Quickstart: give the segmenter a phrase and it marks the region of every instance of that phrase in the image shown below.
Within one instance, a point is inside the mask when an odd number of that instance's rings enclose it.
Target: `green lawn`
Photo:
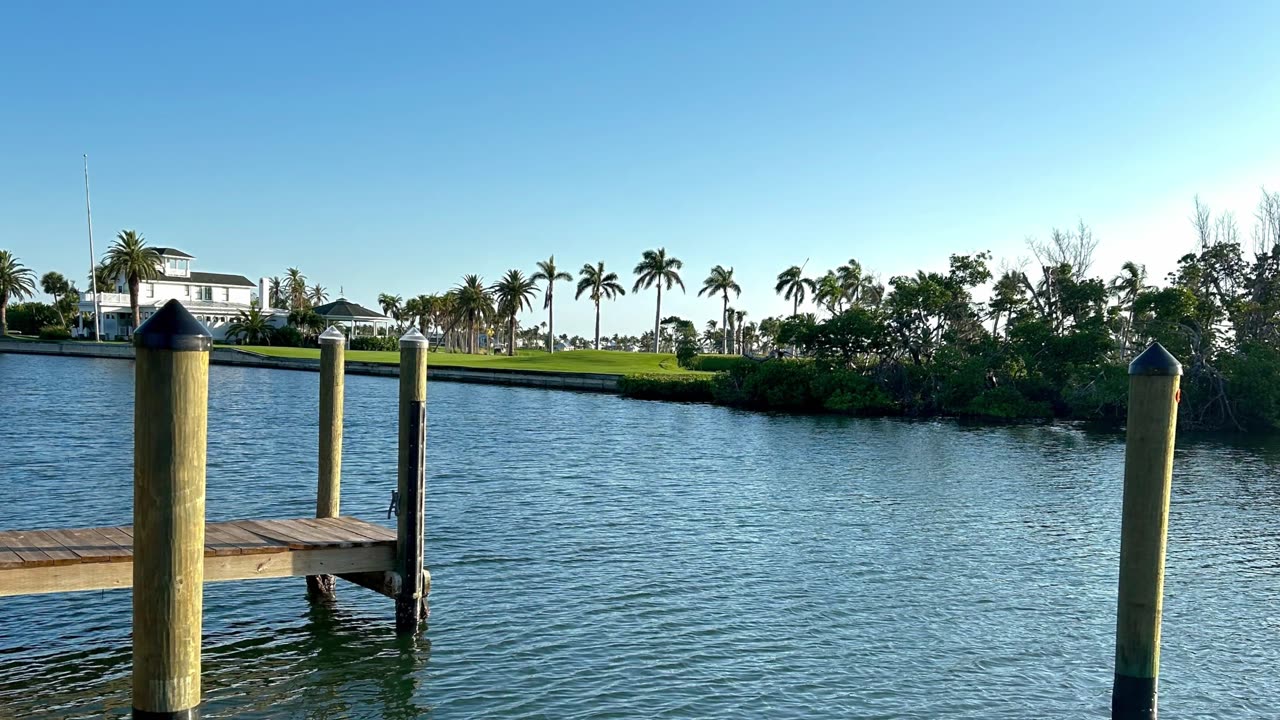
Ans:
[[[597,373],[621,375],[635,373],[685,374],[690,372],[679,367],[673,354],[633,353],[613,351],[575,350],[550,354],[538,351],[523,351],[515,357],[461,354],[441,352],[432,352],[429,357],[429,365],[444,367],[496,368],[536,371],[551,371]],[[240,349],[271,356],[297,358],[319,358],[319,349],[260,346],[244,346]],[[399,363],[398,352],[348,350],[345,357],[351,361],[386,363]]]

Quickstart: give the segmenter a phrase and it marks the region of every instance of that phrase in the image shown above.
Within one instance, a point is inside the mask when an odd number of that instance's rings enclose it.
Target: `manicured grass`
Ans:
[[[623,375],[636,373],[657,374],[686,374],[690,372],[679,367],[673,354],[633,353],[612,351],[574,350],[550,354],[536,351],[522,352],[514,357],[431,352],[428,365],[444,367],[496,368],[537,371],[579,372]],[[271,356],[297,358],[319,358],[319,349],[258,346],[245,346],[240,349]],[[395,352],[373,351],[347,351],[346,358],[351,361],[383,363],[399,363],[399,354]]]

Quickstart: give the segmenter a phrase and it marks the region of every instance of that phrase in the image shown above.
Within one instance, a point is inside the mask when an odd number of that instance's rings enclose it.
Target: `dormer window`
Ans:
[[[190,260],[170,257],[164,258],[164,273],[169,276],[180,277],[188,277],[190,272],[189,269]]]

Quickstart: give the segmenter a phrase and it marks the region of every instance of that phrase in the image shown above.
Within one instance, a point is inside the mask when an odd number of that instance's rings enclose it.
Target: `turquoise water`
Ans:
[[[344,584],[334,606],[311,605],[301,578],[206,585],[203,684],[206,716],[222,718],[1061,718],[1106,717],[1109,698],[1123,446],[1120,438],[1063,427],[967,427],[955,424],[749,414],[714,407],[631,401],[609,396],[434,382],[429,391],[427,554],[434,580],[429,628],[415,641],[394,637],[392,601]],[[1280,715],[1280,447],[1273,443],[1183,442],[1176,458],[1162,659],[1161,714],[1171,718],[1273,718]],[[123,361],[0,355],[0,528],[128,523],[131,517],[132,365]],[[125,718],[129,710],[130,593],[113,591],[0,599],[0,717]],[[316,374],[216,367],[211,370],[208,518],[305,516],[314,510]],[[382,523],[395,477],[395,379],[349,377],[347,391],[343,512]]]

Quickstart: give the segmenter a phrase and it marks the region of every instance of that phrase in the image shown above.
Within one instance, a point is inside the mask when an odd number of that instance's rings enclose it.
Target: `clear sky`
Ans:
[[[380,291],[408,295],[448,289],[466,272],[494,280],[509,267],[525,270],[552,253],[570,270],[600,259],[626,279],[643,249],[660,246],[684,260],[688,293],[663,308],[701,323],[719,313],[718,303],[694,295],[712,264],[733,265],[745,293],[734,304],[756,319],[790,309],[771,290],[780,269],[806,261],[814,274],[854,257],[882,276],[945,266],[948,253],[990,250],[1000,259],[1027,255],[1023,239],[1086,220],[1101,240],[1096,270],[1110,276],[1126,258],[1146,263],[1159,278],[1193,242],[1187,219],[1196,192],[1214,208],[1235,211],[1247,236],[1260,186],[1280,190],[1280,3],[1054,3],[646,2],[333,3],[12,3],[0,21],[0,244],[39,272],[55,268],[82,283],[88,267],[80,155],[90,154],[97,249],[125,227],[198,256],[198,269],[264,276],[297,264],[311,280],[371,306]],[[652,324],[653,292],[606,305],[602,330],[637,335]],[[590,334],[591,309],[561,290],[557,331]]]

